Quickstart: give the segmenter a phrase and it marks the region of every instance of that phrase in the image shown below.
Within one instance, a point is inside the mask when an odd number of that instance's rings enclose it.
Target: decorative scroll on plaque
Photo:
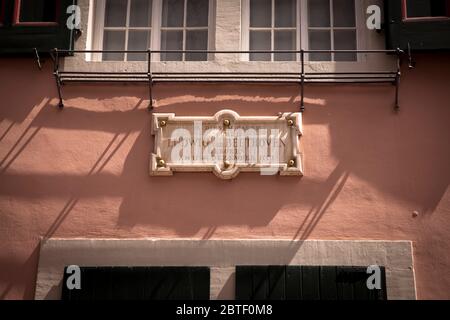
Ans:
[[[154,137],[154,151],[151,156],[150,167],[150,175],[157,176],[169,176],[176,172],[206,172],[211,171],[218,177],[222,179],[231,179],[235,177],[241,172],[256,172],[262,175],[302,176],[302,159],[299,147],[299,140],[302,134],[302,113],[284,113],[277,116],[241,116],[232,110],[223,110],[210,117],[178,116],[172,113],[154,113],[152,119],[152,133]]]

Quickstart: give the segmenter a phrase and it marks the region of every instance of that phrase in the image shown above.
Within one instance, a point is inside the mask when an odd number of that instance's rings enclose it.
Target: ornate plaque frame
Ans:
[[[150,176],[171,176],[175,172],[212,172],[221,179],[231,179],[235,177],[241,172],[262,172],[269,167],[282,176],[303,176],[303,170],[302,155],[299,144],[302,133],[302,113],[281,113],[277,116],[242,116],[231,110],[222,110],[211,116],[177,116],[173,113],[153,113],[152,118],[152,134],[154,138],[154,150],[151,155],[150,166]],[[280,153],[279,162],[270,164],[264,163],[243,163],[223,161],[199,161],[195,162],[173,161],[168,155],[171,148],[170,144],[171,138],[170,134],[176,129],[181,128],[194,132],[194,123],[199,121],[209,128],[220,130],[225,134],[226,130],[234,127],[255,129],[267,128],[268,130],[275,129],[280,133]]]

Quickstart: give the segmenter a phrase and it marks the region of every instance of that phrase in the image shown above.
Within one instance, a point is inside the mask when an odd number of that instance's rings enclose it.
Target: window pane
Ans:
[[[209,0],[188,0],[187,5],[187,10],[186,25],[189,27],[207,27],[208,25],[209,2]]]
[[[20,0],[20,13],[19,22],[56,22],[56,0]]]
[[[356,32],[353,30],[334,30],[334,44],[335,50],[356,50]],[[356,53],[336,53],[334,61],[356,61]]]
[[[272,21],[272,0],[250,0],[250,27],[272,27],[271,19]]]
[[[151,27],[152,1],[146,0],[131,0],[130,9],[130,27]]]
[[[186,31],[186,50],[207,50],[208,44],[208,31]],[[185,53],[185,60],[194,61],[203,61],[207,60],[207,53]]]
[[[183,31],[161,31],[161,50],[182,50]],[[182,61],[182,53],[161,53],[161,60],[166,61]]]
[[[296,0],[275,0],[275,27],[296,27]]]
[[[127,4],[127,0],[106,0],[105,17],[105,27],[122,27],[126,25]]]
[[[312,50],[331,50],[331,42],[330,31],[326,31],[310,30],[309,33],[309,48]],[[309,53],[309,60],[314,61],[331,61],[331,54],[327,53]]]
[[[308,0],[308,19],[310,27],[330,27],[330,4],[329,0]]]
[[[296,46],[296,31],[274,31],[274,50],[295,50]],[[291,61],[295,60],[295,53],[279,53],[274,55],[274,61]]]
[[[271,31],[250,31],[250,50],[271,50]],[[250,61],[271,61],[271,53],[250,53]]]
[[[103,39],[103,50],[124,50],[125,38],[125,31],[105,31]],[[108,61],[120,61],[124,60],[124,53],[103,53],[103,60]]]
[[[447,12],[446,11],[446,5],[445,0],[407,0],[407,17],[419,17],[442,16],[446,16]]]
[[[128,40],[128,50],[147,50],[149,47],[150,31],[129,31]],[[129,53],[127,57],[127,61],[147,61],[147,53]]]
[[[356,27],[355,20],[355,4],[354,0],[333,0],[333,19],[335,27]]]
[[[5,0],[0,0],[0,27],[4,21],[4,12]]]
[[[449,12],[450,8],[450,2],[445,0],[432,0],[434,1],[430,1],[431,9],[430,8],[431,14],[431,16],[447,16]]]
[[[184,11],[184,0],[163,0],[162,17],[162,27],[183,27]]]

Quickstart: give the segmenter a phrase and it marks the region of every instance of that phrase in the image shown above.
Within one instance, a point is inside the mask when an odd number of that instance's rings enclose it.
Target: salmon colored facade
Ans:
[[[399,113],[393,111],[394,85],[307,85],[305,92],[306,111],[303,115],[302,151],[304,156],[304,177],[261,176],[255,173],[241,173],[232,181],[222,181],[210,173],[177,173],[172,177],[151,177],[148,170],[153,141],[150,132],[151,112],[147,111],[148,93],[146,85],[72,85],[64,88],[65,108],[60,110],[50,61],[45,62],[40,72],[33,59],[3,58],[0,62],[0,299],[34,299],[41,240],[49,238],[115,238],[200,239],[371,240],[412,240],[416,294],[418,299],[450,299],[450,147],[450,56],[446,54],[423,54],[415,56],[417,67],[411,71],[403,64]],[[221,109],[231,109],[242,115],[275,115],[280,112],[297,112],[299,105],[299,86],[228,84],[205,84],[158,84],[154,85],[155,112],[172,112],[178,115],[212,115]]]

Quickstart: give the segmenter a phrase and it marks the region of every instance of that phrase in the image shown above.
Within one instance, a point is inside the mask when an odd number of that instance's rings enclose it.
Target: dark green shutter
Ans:
[[[381,290],[369,290],[366,283],[369,276],[366,271],[367,267],[337,267],[337,282],[339,295],[341,300],[387,300],[385,268],[380,266],[381,274]]]
[[[268,267],[264,266],[253,267],[252,281],[253,287],[252,295],[254,300],[261,300],[268,299],[269,291],[269,280]]]
[[[119,300],[131,299],[144,300],[171,300],[175,299],[190,300],[208,300],[210,292],[210,270],[206,267],[81,267],[81,290],[69,290],[66,285],[66,281],[69,275],[65,268],[62,289],[62,300],[106,300],[110,299]]]
[[[302,300],[320,300],[320,268],[313,266],[301,266],[302,284]]]
[[[236,266],[236,300],[267,300],[271,299],[284,300],[386,300],[386,288],[385,271],[384,267],[380,267],[381,270],[382,290],[368,290],[366,282],[369,276],[366,271],[367,267],[346,267],[324,266]]]
[[[320,267],[320,298],[324,300],[338,300],[337,285],[337,276],[336,267],[328,266]]]
[[[45,26],[13,25],[14,0],[5,0],[5,11],[4,16],[5,18],[4,25],[0,27],[0,54],[34,54],[34,47],[40,52],[48,52],[54,48],[65,49],[73,49],[74,34],[74,30],[69,30],[66,25],[67,20],[70,16],[66,12],[69,5],[77,4],[77,0],[60,0],[58,5],[59,11],[57,15],[57,21],[58,25],[50,26]]]
[[[269,291],[268,298],[272,300],[286,300],[286,267],[282,266],[269,266],[268,269],[269,287]]]
[[[93,282],[96,277],[96,272],[97,268],[93,267],[86,267],[80,269],[81,273],[81,290],[69,290],[66,285],[67,279],[70,275],[66,271],[67,268],[64,269],[64,274],[62,286],[62,300],[91,300],[94,295],[94,289]]]
[[[235,300],[253,300],[253,267],[249,266],[236,266],[235,281]]]
[[[450,49],[450,22],[447,18],[446,20],[403,21],[402,4],[402,0],[385,0],[385,7],[386,43],[388,49],[394,49],[399,48],[407,50],[409,45],[412,50],[445,50]]]
[[[286,291],[286,299],[289,300],[297,300],[301,299],[302,295],[302,283],[301,270],[299,267],[293,266],[286,266],[286,285],[285,283]]]

